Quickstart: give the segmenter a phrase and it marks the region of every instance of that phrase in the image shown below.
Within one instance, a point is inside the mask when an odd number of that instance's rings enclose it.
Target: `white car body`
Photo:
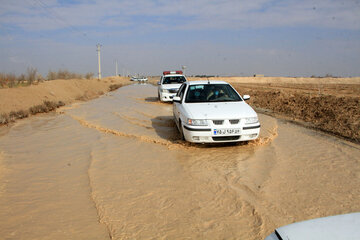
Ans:
[[[148,78],[146,77],[142,77],[138,78],[138,81],[143,82],[149,81],[148,80]]]
[[[133,81],[144,82],[148,81],[148,78],[146,77],[141,76],[143,77],[137,77],[133,76],[133,78],[132,76],[130,80]]]
[[[272,234],[265,238],[265,240],[322,240],[350,240],[360,239],[360,212],[352,213],[340,215],[326,217],[309,220],[291,224],[278,228]]]
[[[210,143],[229,142],[248,141],[258,138],[260,131],[260,124],[256,112],[245,102],[244,98],[249,100],[250,96],[246,95],[242,98],[231,85],[223,81],[191,81],[183,84],[174,98],[173,109],[174,119],[179,130],[186,141],[197,143]],[[216,100],[210,100],[212,96],[209,89],[216,89],[224,88],[233,97],[219,98]],[[195,98],[190,98],[192,94]],[[198,100],[194,99],[198,96]]]
[[[165,102],[169,102],[173,101],[173,98],[176,94],[183,82],[175,83],[169,83],[171,84],[166,83],[167,79],[170,78],[180,78],[185,80],[183,81],[187,81],[185,76],[181,74],[171,74],[173,73],[161,76],[160,80],[158,83],[158,96],[159,100]]]

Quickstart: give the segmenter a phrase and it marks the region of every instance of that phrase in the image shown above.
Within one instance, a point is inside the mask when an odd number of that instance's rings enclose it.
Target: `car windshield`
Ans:
[[[186,80],[184,76],[168,76],[170,77],[165,77],[163,81],[163,84],[180,84],[185,82]]]
[[[189,103],[204,102],[218,102],[239,101],[243,101],[240,97],[236,92],[230,85],[226,84],[201,84],[197,85],[190,85],[190,86],[185,99],[185,102]]]

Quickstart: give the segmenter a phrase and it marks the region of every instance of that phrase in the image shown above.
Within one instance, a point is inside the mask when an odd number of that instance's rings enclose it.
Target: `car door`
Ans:
[[[185,83],[181,85],[178,92],[177,92],[176,96],[180,97],[180,102],[173,102],[173,113],[176,124],[178,125],[178,120],[180,119],[180,115],[182,107],[183,98],[185,94],[186,87],[187,83],[186,85]]]
[[[160,80],[158,83],[158,96],[160,96],[160,94],[162,86],[163,76],[162,77],[161,75]]]

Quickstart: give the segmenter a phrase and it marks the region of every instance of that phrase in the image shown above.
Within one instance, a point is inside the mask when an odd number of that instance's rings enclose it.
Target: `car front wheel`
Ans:
[[[181,140],[185,140],[184,134],[183,131],[183,127],[180,119],[179,122],[179,131]]]

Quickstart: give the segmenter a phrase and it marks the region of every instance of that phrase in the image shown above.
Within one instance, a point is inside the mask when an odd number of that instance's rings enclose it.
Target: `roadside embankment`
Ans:
[[[249,104],[259,109],[260,108],[271,114],[302,123],[306,125],[347,139],[355,142],[360,143],[360,78],[354,78],[328,79],[313,79],[309,78],[305,79],[271,79],[256,81],[259,79],[253,78],[251,82],[235,81],[228,80],[236,88],[239,93],[252,95]]]
[[[125,77],[108,77],[100,80],[96,79],[80,79],[60,80],[56,80],[41,82],[37,84],[24,87],[8,88],[0,89],[0,124],[4,124],[39,113],[52,111],[58,107],[78,101],[82,101],[92,99],[104,94],[105,93],[114,90],[123,85],[129,84],[129,79]]]

